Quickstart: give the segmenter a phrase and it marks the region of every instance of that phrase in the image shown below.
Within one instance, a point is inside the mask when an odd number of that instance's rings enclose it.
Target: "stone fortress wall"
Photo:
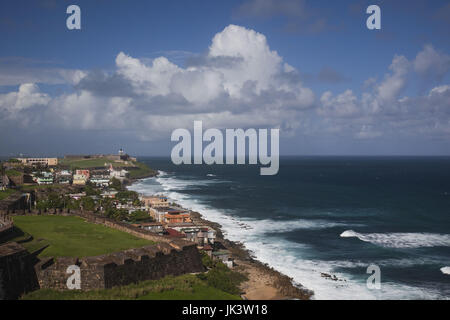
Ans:
[[[99,256],[79,258],[56,257],[42,258],[37,258],[37,253],[29,253],[21,245],[14,242],[10,242],[0,246],[0,299],[17,299],[22,294],[40,288],[48,288],[60,290],[68,290],[67,281],[72,274],[66,272],[69,266],[79,266],[81,278],[81,290],[104,289],[134,283],[141,281],[159,279],[168,275],[178,275],[205,271],[196,244],[180,239],[175,239],[158,235],[149,231],[137,228],[128,224],[97,216],[93,212],[71,211],[64,211],[42,212],[35,210],[13,210],[11,211],[0,211],[0,218],[12,223],[11,215],[31,215],[52,214],[81,217],[89,222],[99,224],[125,232],[141,238],[157,242],[153,245]]]

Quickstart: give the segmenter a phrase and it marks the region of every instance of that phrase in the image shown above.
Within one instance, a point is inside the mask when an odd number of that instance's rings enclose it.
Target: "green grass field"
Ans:
[[[239,296],[230,294],[210,286],[196,276],[187,274],[175,277],[169,276],[159,280],[145,281],[139,283],[121,287],[115,287],[111,289],[87,291],[86,292],[78,291],[60,291],[45,289],[35,291],[24,296],[22,299],[29,300],[240,300]]]
[[[100,167],[104,167],[106,163],[110,164],[111,163],[115,167],[120,167],[127,166],[123,163],[117,162],[115,162],[106,158],[96,158],[92,159],[58,159],[58,163],[62,165],[65,165],[70,166],[71,169],[86,169]]]
[[[139,169],[131,170],[130,169],[129,174],[130,178],[135,179],[136,179],[148,176],[150,174],[156,174],[156,171],[155,171],[147,166],[146,164],[140,162],[136,162],[133,164]]]
[[[77,217],[53,216],[14,216],[14,225],[25,233],[34,236],[32,241],[22,243],[22,245],[32,252],[46,244],[50,245],[38,255],[44,257],[54,256],[55,257],[83,257],[100,255],[153,244],[153,242],[135,237],[124,232],[87,222],[81,218]]]

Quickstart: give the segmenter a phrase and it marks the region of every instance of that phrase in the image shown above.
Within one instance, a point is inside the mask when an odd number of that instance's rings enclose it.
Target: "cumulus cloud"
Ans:
[[[351,89],[335,95],[330,91],[325,92],[320,99],[320,105],[317,109],[317,114],[325,118],[323,125],[333,128],[333,132],[346,132],[358,139],[372,139],[387,135],[445,135],[449,133],[448,127],[450,111],[450,85],[443,85],[434,87],[425,95],[414,97],[402,96],[402,91],[407,87],[410,73],[413,68],[420,76],[420,71],[432,69],[437,60],[441,62],[445,60],[441,54],[438,60],[434,54],[430,54],[432,47],[425,47],[412,62],[402,55],[395,55],[387,73],[381,81],[377,81],[375,77],[369,78],[364,84],[364,90],[358,98]],[[422,69],[416,70],[417,60],[421,66],[427,66]]]
[[[422,51],[418,53],[414,61],[414,67],[415,71],[425,77],[435,80],[439,81],[449,72],[450,68],[450,55],[448,55],[438,51],[436,51],[432,45],[426,45]]]
[[[404,88],[406,84],[406,77],[409,71],[410,63],[404,56],[400,56],[396,55],[393,60],[389,68],[393,72],[387,75],[382,83],[378,86],[377,91],[377,95],[379,99],[383,102],[388,103],[393,101],[401,92]]]
[[[17,92],[12,92],[5,94],[0,94],[0,110],[3,110],[13,115],[25,109],[38,105],[46,105],[50,102],[51,98],[46,94],[40,92],[38,86],[32,83],[27,83],[20,85]]]
[[[230,25],[214,36],[208,51],[203,57],[198,57],[185,68],[180,67],[163,57],[156,58],[149,65],[120,51],[116,58],[116,74],[109,76],[101,75],[96,77],[88,75],[80,83],[80,88],[91,91],[93,95],[105,95],[104,91],[115,92],[115,90],[106,90],[105,86],[128,88],[121,82],[126,81],[132,90],[127,94],[133,98],[132,108],[139,113],[149,113],[153,116],[172,116],[176,112],[181,119],[187,115],[196,114],[199,120],[203,117],[209,119],[211,114],[216,117],[214,123],[220,127],[228,126],[248,121],[248,125],[273,123],[273,116],[278,123],[288,126],[288,122],[296,122],[288,117],[289,109],[305,109],[314,105],[314,92],[302,85],[295,69],[283,61],[276,51],[271,50],[264,35],[249,29],[234,25]],[[94,83],[90,82],[91,78],[98,78]],[[263,116],[255,118],[255,112]],[[188,116],[185,122],[191,121],[191,116]],[[172,127],[169,122],[165,129]],[[260,119],[256,123],[253,119]],[[120,92],[129,90],[117,90]],[[267,116],[275,112],[271,117]],[[223,112],[228,110],[229,114]]]
[[[70,70],[64,75],[67,83],[73,84],[74,91],[53,97],[41,91],[35,83],[21,84],[16,91],[0,95],[0,109],[1,121],[16,121],[20,118],[22,124],[36,124],[76,130],[110,130],[136,137],[142,141],[166,139],[174,128],[190,128],[194,120],[203,120],[205,127],[227,128],[238,127],[276,127],[281,129],[282,134],[295,133],[307,136],[320,136],[327,135],[352,137],[356,139],[375,139],[388,135],[449,135],[450,101],[450,86],[445,84],[435,85],[423,95],[412,97],[403,96],[412,74],[442,76],[448,56],[427,45],[412,61],[401,55],[395,55],[384,76],[379,78],[372,77],[365,82],[362,93],[350,88],[337,93],[328,90],[318,95],[302,84],[299,71],[290,65],[274,50],[270,47],[265,36],[253,30],[234,25],[230,25],[214,36],[204,55],[189,56],[187,64],[183,67],[164,57],[149,60],[132,56],[120,51],[115,58],[115,69],[111,71],[92,71]]]
[[[47,115],[53,119],[52,123],[58,123],[68,128],[99,129],[110,127],[123,130],[135,130],[137,135],[144,139],[151,136],[156,137],[177,127],[191,126],[194,120],[203,120],[209,125],[221,128],[237,126],[245,127],[272,126],[292,129],[299,125],[297,118],[301,111],[312,107],[315,102],[315,96],[312,90],[303,86],[296,69],[284,62],[277,52],[271,49],[264,35],[253,30],[234,25],[230,25],[214,36],[206,54],[186,67],[181,67],[170,61],[165,57],[159,57],[150,61],[133,57],[123,52],[119,52],[115,59],[116,69],[112,72],[99,71],[67,73],[67,78],[74,84],[75,92],[51,98],[47,95],[39,92],[35,85],[23,85],[18,93],[11,93],[4,97],[4,108],[12,109],[17,112],[26,107],[41,104],[48,105]],[[14,97],[22,95],[25,90],[29,91],[28,102],[9,103]]]
[[[164,57],[160,57],[152,61],[151,65],[147,65],[140,60],[132,57],[122,52],[116,58],[117,73],[131,84],[136,94],[143,95],[153,98],[158,96],[162,97],[177,96],[187,102],[193,109],[215,102],[225,108],[224,104],[243,105],[247,103],[249,108],[256,106],[253,99],[272,93],[281,99],[273,102],[278,108],[284,104],[283,96],[290,96],[290,104],[295,103],[299,108],[311,106],[314,101],[314,96],[311,90],[303,87],[298,79],[289,78],[289,74],[296,72],[293,68],[284,62],[277,52],[271,50],[264,35],[240,26],[230,25],[221,32],[215,35],[207,53],[204,57],[198,58],[186,68],[181,68]],[[215,107],[210,104],[209,111]]]
[[[357,97],[353,94],[352,90],[346,90],[345,92],[334,97],[332,93],[328,91],[323,94],[320,99],[321,105],[318,109],[319,114],[327,117],[331,116],[340,117],[346,117],[356,115],[359,111],[357,104]]]

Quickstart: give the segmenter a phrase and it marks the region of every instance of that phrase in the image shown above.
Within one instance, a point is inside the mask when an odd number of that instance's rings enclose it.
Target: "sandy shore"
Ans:
[[[224,238],[220,225],[216,223],[203,219],[202,215],[197,212],[192,212],[191,216],[194,223],[207,225],[213,228],[217,231],[216,242],[230,251],[231,255],[235,262],[234,270],[247,276],[248,280],[241,285],[242,293],[242,297],[249,300],[279,300],[294,299],[307,300],[312,297],[313,292],[301,286],[294,285],[291,278],[281,273],[253,258],[248,250],[242,244],[230,241]]]

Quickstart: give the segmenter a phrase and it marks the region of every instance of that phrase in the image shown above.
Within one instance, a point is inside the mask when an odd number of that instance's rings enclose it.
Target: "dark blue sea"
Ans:
[[[292,277],[295,281],[314,291],[316,299],[450,299],[450,158],[446,157],[281,157],[280,170],[277,176],[259,176],[259,166],[238,165],[228,166],[186,165],[174,166],[169,159],[155,158],[139,158],[160,172],[159,177],[141,180],[129,188],[144,194],[164,194],[185,207],[202,213],[206,219],[220,223],[228,239],[244,243],[257,259]],[[374,264],[380,268],[381,289],[369,289],[366,284],[368,266]],[[323,272],[337,277],[337,281],[324,277]]]

